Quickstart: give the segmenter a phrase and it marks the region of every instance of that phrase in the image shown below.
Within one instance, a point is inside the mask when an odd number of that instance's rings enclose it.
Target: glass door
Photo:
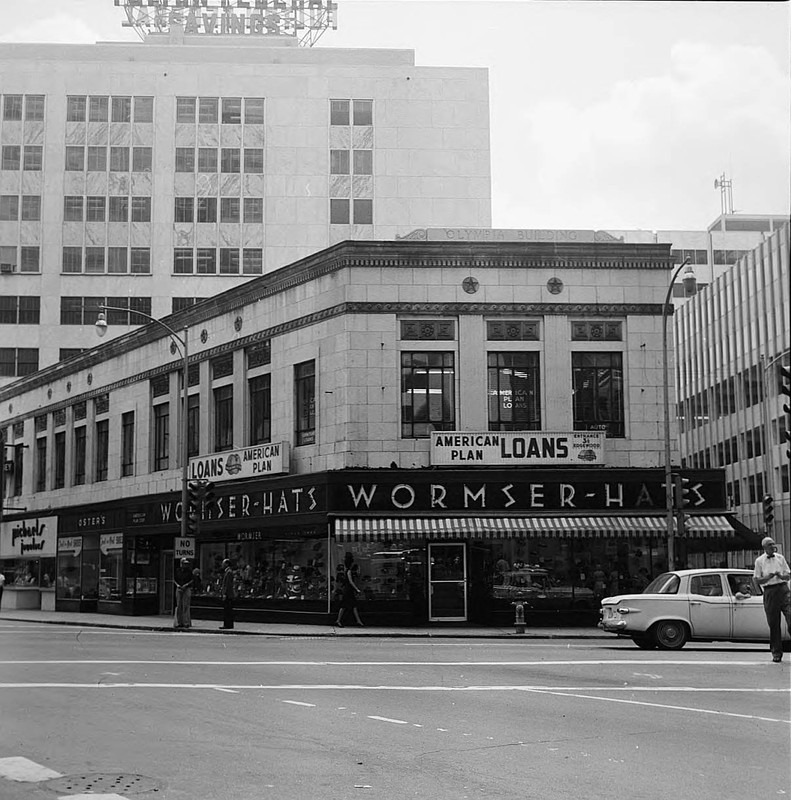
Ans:
[[[466,545],[462,543],[428,543],[429,576],[429,621],[467,621]]]

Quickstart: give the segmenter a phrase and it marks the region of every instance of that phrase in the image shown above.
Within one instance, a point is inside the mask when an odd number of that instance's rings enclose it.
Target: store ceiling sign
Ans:
[[[21,521],[0,523],[0,558],[14,558],[23,557],[34,558],[55,556],[58,525],[58,518],[53,516],[31,518]]]
[[[188,474],[190,480],[208,480],[214,482],[243,479],[285,473],[289,473],[289,444],[286,442],[257,445],[239,450],[223,452],[190,459]]]
[[[597,432],[551,432],[533,431],[511,432],[433,432],[431,438],[431,466],[481,466],[590,465],[604,464],[604,450],[605,434]]]
[[[128,16],[123,27],[133,27],[143,34],[168,32],[177,28],[183,30],[185,35],[240,35],[297,36],[307,31],[321,33],[328,29],[337,29],[337,4],[331,0],[114,0],[115,6],[123,8]]]

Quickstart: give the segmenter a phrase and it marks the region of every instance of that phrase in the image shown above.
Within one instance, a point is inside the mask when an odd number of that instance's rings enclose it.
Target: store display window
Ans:
[[[101,601],[121,601],[121,586],[123,558],[123,533],[111,533],[109,534],[101,534],[99,540],[99,573],[98,596]]]
[[[81,565],[82,545],[83,537],[79,536],[63,537],[58,542],[57,570],[56,587],[56,597],[60,599],[79,599],[81,591],[81,578],[82,572]]]
[[[157,595],[158,589],[159,554],[154,541],[148,537],[137,536],[131,538],[126,553],[126,562],[124,596],[129,597]]]
[[[377,542],[333,543],[333,570],[343,569],[345,553],[352,552],[358,572],[357,584],[360,588],[364,599],[372,601],[395,601],[419,604],[425,602],[426,580],[426,549],[424,540],[418,539],[387,542]]]
[[[224,543],[205,543],[201,545],[198,560],[202,587],[193,596],[219,597],[223,573],[222,562],[225,558],[230,559],[234,575],[234,590],[237,601],[253,601],[264,604],[299,601],[326,601],[328,588],[327,545],[325,538],[283,537],[257,541]]]
[[[48,588],[54,585],[55,558],[44,558],[38,559],[21,558],[17,559],[7,559],[2,562],[2,571],[6,577],[8,586],[38,588]]]

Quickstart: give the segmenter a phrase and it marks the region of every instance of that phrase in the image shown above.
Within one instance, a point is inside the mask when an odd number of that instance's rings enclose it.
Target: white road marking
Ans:
[[[400,724],[405,725],[409,723],[407,721],[373,715],[367,715],[369,719],[381,721],[396,724]]]
[[[766,666],[767,660],[762,658],[754,660],[705,660],[676,659],[672,660],[648,659],[545,660],[495,661],[309,661],[287,660],[253,661],[209,661],[143,660],[0,660],[0,666],[23,665],[147,665],[190,666],[216,666],[220,667],[241,666],[276,666],[367,667],[396,666],[400,667],[421,666],[435,667],[439,666],[464,667],[531,666],[545,667],[552,666],[645,666],[650,665],[696,667],[727,666]]]
[[[36,763],[24,757],[9,757],[5,758],[0,758],[0,777],[19,782],[37,782],[54,778],[62,777],[62,774]]]
[[[679,706],[618,698],[606,697],[553,690],[524,689],[528,692],[583,699],[635,705],[658,708],[707,714],[779,723],[791,726],[791,720],[774,718],[709,709]]]
[[[636,686],[591,687],[585,686],[485,685],[450,686],[446,685],[373,685],[351,684],[278,684],[274,685],[258,684],[174,683],[148,683],[136,682],[112,683],[21,682],[17,683],[0,683],[0,689],[45,689],[49,688],[84,689],[97,689],[102,690],[128,688],[171,689],[188,689],[261,690],[296,691],[310,690],[333,691],[337,690],[435,692],[555,691],[562,692],[586,691],[605,692],[644,692],[695,693],[774,693],[791,694],[791,688],[674,687]]]
[[[289,700],[284,700],[280,701],[286,704],[290,704],[299,706],[310,707],[316,707],[316,705],[311,703]]]
[[[216,687],[211,687],[213,688],[217,691],[231,693],[239,693],[239,691],[233,689],[222,687],[214,686]]]
[[[129,798],[113,793],[102,793],[98,794],[94,793],[82,793],[75,795],[61,796],[56,800],[129,800]]]

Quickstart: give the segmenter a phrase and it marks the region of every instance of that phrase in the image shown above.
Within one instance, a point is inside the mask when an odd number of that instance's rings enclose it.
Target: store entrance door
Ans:
[[[462,543],[428,543],[429,609],[429,621],[467,621],[466,545]]]
[[[160,614],[174,614],[174,551],[170,550],[168,551],[162,551],[160,563],[160,579],[159,583],[162,588],[160,598]]]

